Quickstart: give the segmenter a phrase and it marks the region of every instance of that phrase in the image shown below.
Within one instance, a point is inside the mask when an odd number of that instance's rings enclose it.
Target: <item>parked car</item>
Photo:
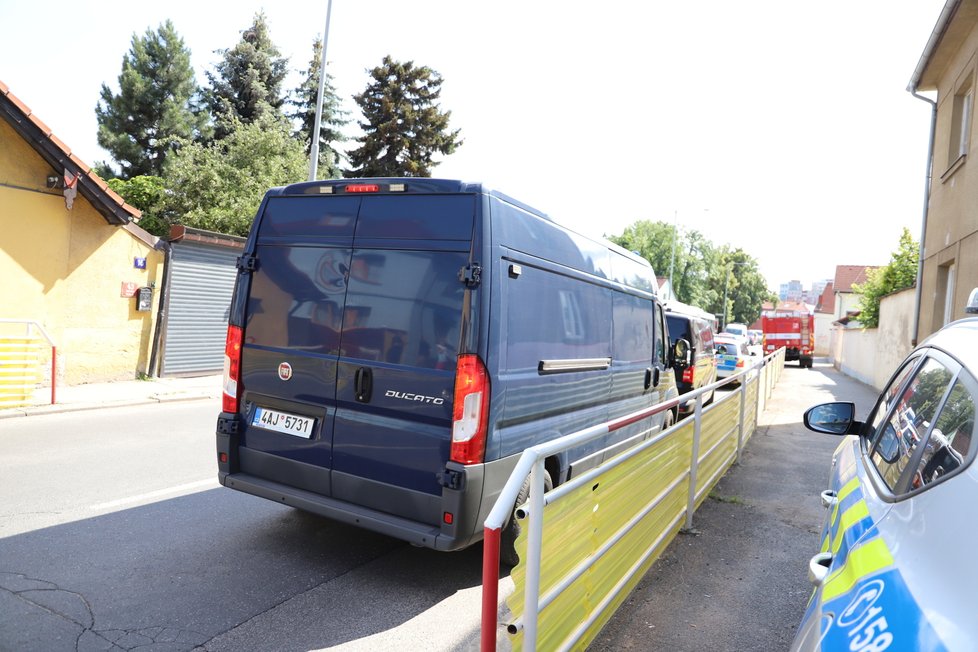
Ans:
[[[717,377],[717,361],[714,340],[713,316],[698,308],[673,301],[665,304],[665,314],[671,347],[674,351],[678,341],[685,340],[691,345],[687,360],[676,360],[675,373],[679,393],[682,395],[714,383]],[[695,407],[695,399],[689,399],[679,404],[679,416],[689,415]],[[704,406],[714,400],[714,392],[710,391],[703,399]]]
[[[733,322],[726,325],[723,330],[723,333],[731,334],[748,340],[748,328],[745,324]]]
[[[725,378],[743,370],[749,365],[749,360],[751,356],[746,339],[729,333],[720,333],[715,338],[717,361],[717,378]]]
[[[792,650],[974,650],[978,638],[977,599],[973,588],[978,585],[978,566],[971,555],[978,541],[974,515],[978,497],[978,467],[973,463],[978,445],[975,432],[978,384],[978,319],[970,318],[947,325],[912,351],[888,382],[865,422],[857,421],[853,402],[833,402],[812,407],[804,415],[805,426],[815,432],[846,436],[833,456],[829,487],[820,497],[828,512],[821,536],[821,551],[809,562],[809,576],[816,588],[793,643]]]
[[[762,344],[763,336],[763,331],[759,329],[750,329],[747,331],[748,335],[748,342],[750,346],[753,346]]]

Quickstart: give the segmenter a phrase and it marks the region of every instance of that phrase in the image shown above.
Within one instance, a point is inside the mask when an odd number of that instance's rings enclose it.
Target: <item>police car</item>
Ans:
[[[978,543],[975,515],[978,504],[978,464],[973,463],[978,442],[974,436],[978,401],[978,318],[968,318],[947,325],[913,350],[891,378],[865,422],[857,421],[854,404],[841,402],[818,405],[804,413],[805,426],[817,432],[847,436],[833,455],[830,486],[820,497],[828,516],[821,534],[821,549],[809,562],[809,578],[816,587],[791,649],[796,650],[849,650],[853,652],[881,652],[885,650],[974,650],[978,644],[978,563],[973,555]],[[970,298],[967,313],[978,313],[978,288]]]

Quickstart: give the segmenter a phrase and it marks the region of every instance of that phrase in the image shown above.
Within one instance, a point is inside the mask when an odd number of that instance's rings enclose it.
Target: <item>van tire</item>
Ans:
[[[530,489],[530,479],[528,475],[521,487],[516,500],[508,523],[502,531],[500,539],[500,561],[504,566],[515,567],[520,560],[515,545],[516,540],[521,531],[521,525],[515,514],[516,508],[524,504],[528,500]],[[544,485],[546,491],[550,491],[553,487],[552,479],[548,471],[544,470]]]
[[[668,410],[666,413],[661,430],[664,431],[671,427],[675,424],[676,420],[675,416],[672,410]]]

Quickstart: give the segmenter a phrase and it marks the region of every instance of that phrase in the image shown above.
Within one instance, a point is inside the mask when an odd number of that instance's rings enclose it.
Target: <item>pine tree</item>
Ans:
[[[451,111],[441,112],[436,102],[440,95],[442,79],[438,73],[427,67],[416,67],[413,62],[398,62],[385,55],[382,64],[370,71],[371,81],[363,93],[354,97],[366,120],[358,123],[365,134],[356,139],[362,145],[348,154],[353,168],[344,173],[348,177],[397,176],[427,177],[436,164],[432,159],[436,152],[447,156],[463,143],[459,138],[460,130],[447,131]]]
[[[320,178],[336,178],[340,176],[339,162],[340,154],[332,145],[347,140],[339,130],[350,122],[345,118],[349,113],[340,109],[340,100],[332,83],[333,77],[327,71],[324,89],[320,127],[320,136],[318,170]],[[311,151],[312,135],[315,125],[316,104],[318,98],[319,78],[322,61],[322,41],[318,37],[313,44],[313,54],[308,70],[302,72],[305,81],[294,92],[293,106],[296,110],[288,116],[300,125],[295,136],[304,143],[307,155]]]
[[[222,55],[222,61],[216,65],[216,73],[207,72],[210,87],[208,101],[215,120],[216,139],[225,138],[230,132],[229,124],[234,118],[247,125],[268,112],[282,116],[282,107],[285,102],[282,86],[288,71],[288,59],[284,58],[271,40],[266,17],[263,11],[255,15],[253,25],[243,31],[241,39],[234,48],[216,51]]]
[[[96,107],[98,126],[98,143],[109,152],[120,167],[122,177],[126,179],[142,175],[161,175],[167,156],[177,148],[176,139],[190,140],[200,135],[208,117],[199,108],[199,91],[190,61],[190,52],[170,21],[166,21],[155,31],[148,29],[143,37],[133,34],[131,50],[123,57],[122,70],[118,78],[120,92],[116,96],[104,83],[101,88],[101,99]]]

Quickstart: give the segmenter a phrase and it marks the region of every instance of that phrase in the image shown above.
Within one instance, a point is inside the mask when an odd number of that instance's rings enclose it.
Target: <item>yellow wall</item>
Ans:
[[[154,291],[152,312],[136,312],[136,299],[120,297],[122,282],[135,282],[140,286],[161,285],[164,254],[123,227],[110,225],[79,192],[69,212],[61,192],[45,189],[45,177],[64,172],[53,170],[4,120],[0,119],[0,318],[38,321],[53,338],[58,348],[59,374],[67,384],[132,378],[148,370],[159,293]],[[147,270],[134,269],[133,258],[147,257]]]

